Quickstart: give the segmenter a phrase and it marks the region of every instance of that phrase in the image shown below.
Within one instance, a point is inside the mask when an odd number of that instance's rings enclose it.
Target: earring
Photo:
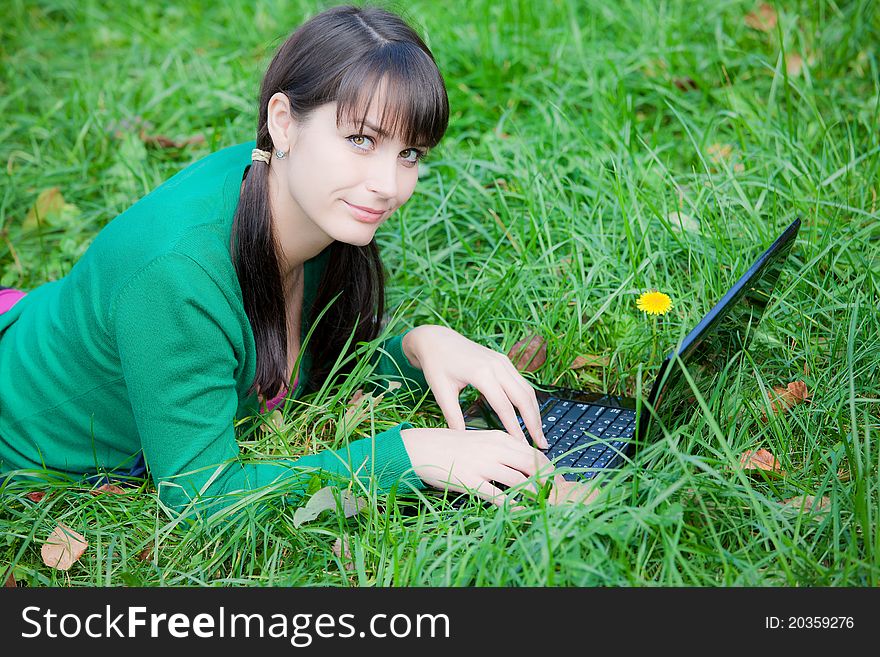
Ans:
[[[285,158],[287,154],[283,151],[279,149],[280,150],[276,150],[275,156],[276,154],[277,159],[281,160]]]

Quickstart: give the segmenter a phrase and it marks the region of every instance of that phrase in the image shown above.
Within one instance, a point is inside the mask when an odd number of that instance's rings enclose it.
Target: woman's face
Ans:
[[[354,124],[336,126],[337,102],[326,103],[314,110],[303,125],[294,123],[290,131],[292,144],[286,162],[286,182],[291,202],[291,211],[317,227],[330,238],[354,245],[363,246],[370,243],[378,227],[412,196],[418,177],[417,156],[427,150],[422,146],[404,143],[389,135],[380,135],[374,127],[379,126],[377,104],[375,100],[369,111],[362,131]]]

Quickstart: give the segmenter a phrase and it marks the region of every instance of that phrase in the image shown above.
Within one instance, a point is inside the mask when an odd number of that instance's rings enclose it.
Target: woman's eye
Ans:
[[[425,156],[425,152],[414,148],[410,148],[402,152],[405,153],[409,153],[409,156],[404,159],[410,163],[415,164]]]
[[[345,138],[359,150],[366,151],[371,150],[371,145],[374,140],[372,137],[365,135],[353,135]],[[401,152],[401,155],[407,154],[404,160],[410,164],[415,164],[425,156],[427,152],[414,148],[410,148]]]
[[[351,143],[361,150],[368,150],[362,147],[365,141],[372,141],[371,137],[364,135],[354,135],[347,138]]]

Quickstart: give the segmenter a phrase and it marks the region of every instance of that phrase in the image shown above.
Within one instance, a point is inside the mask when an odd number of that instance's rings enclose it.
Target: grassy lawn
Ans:
[[[279,490],[262,493],[263,509],[192,526],[173,520],[158,503],[152,483],[126,495],[92,495],[85,486],[35,481],[0,494],[0,567],[30,586],[155,585],[719,585],[880,586],[880,220],[880,10],[875,2],[785,1],[769,17],[753,1],[635,2],[488,0],[442,3],[417,0],[400,5],[428,42],[446,79],[452,112],[447,137],[425,161],[414,197],[377,234],[387,268],[390,332],[423,323],[446,324],[473,340],[503,352],[533,333],[547,340],[547,363],[525,376],[537,382],[636,394],[649,385],[664,355],[797,215],[804,225],[756,339],[741,365],[720,381],[704,412],[650,446],[619,471],[605,475],[603,493],[591,506],[496,509],[471,500],[457,505],[437,492],[388,498],[357,489],[367,507],[352,519],[329,513],[297,528]],[[315,2],[152,3],[9,0],[0,31],[0,162],[0,285],[29,289],[64,276],[107,222],[178,170],[214,150],[253,138],[258,83],[274,49],[293,28],[327,4]],[[417,426],[446,426],[431,396],[411,402],[382,397],[358,423],[343,423],[348,401],[371,374],[360,366],[354,375],[298,402],[268,430],[241,436],[246,457],[296,454],[382,431],[406,419]],[[43,565],[39,548],[59,522],[85,535],[90,546],[66,573]],[[739,466],[742,452],[765,448],[778,458],[784,477],[749,477]],[[650,288],[668,293],[674,305],[656,326],[636,308],[636,297]],[[767,391],[796,381],[805,383],[810,400],[774,414]],[[575,357],[588,355],[591,364],[573,370]],[[788,499],[812,496],[804,511]],[[38,504],[26,495],[47,492]]]

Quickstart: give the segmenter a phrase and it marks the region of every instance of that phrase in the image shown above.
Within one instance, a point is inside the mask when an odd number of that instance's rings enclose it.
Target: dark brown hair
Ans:
[[[303,24],[277,50],[261,82],[256,147],[275,153],[267,125],[269,99],[279,91],[289,99],[292,116],[304,124],[313,110],[326,103],[337,101],[337,123],[360,116],[361,129],[372,99],[382,81],[388,81],[386,101],[379,126],[406,143],[433,147],[440,141],[448,125],[448,100],[443,80],[430,51],[420,37],[398,15],[377,7],[340,6],[324,11]],[[257,356],[256,376],[249,392],[261,392],[268,400],[287,383],[287,309],[283,289],[279,242],[273,234],[269,200],[268,165],[256,161],[247,169],[232,229],[231,252],[243,296],[244,307],[253,330]],[[375,239],[363,247],[335,241],[328,248],[327,262],[312,308],[303,308],[303,318],[314,318],[338,295],[314,332],[308,348],[312,359],[308,390],[316,390],[324,383],[331,367],[353,333],[349,351],[360,342],[376,339],[385,302],[384,287],[385,273]],[[349,361],[340,371],[350,371],[353,364]]]

